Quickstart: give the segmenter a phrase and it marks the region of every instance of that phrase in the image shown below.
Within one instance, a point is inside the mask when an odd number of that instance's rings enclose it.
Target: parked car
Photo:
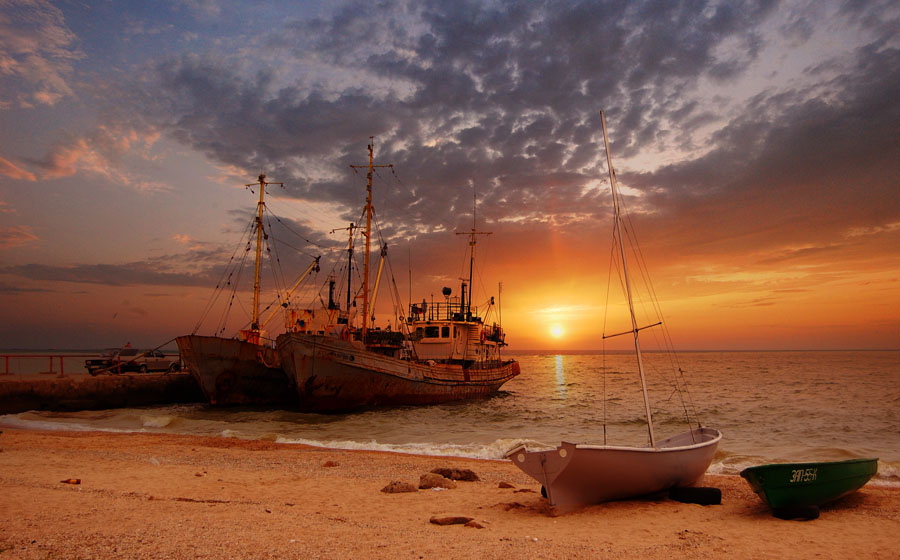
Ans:
[[[144,373],[154,371],[163,371],[174,372],[180,370],[180,360],[177,356],[171,357],[158,350],[143,351],[133,348],[124,348],[110,352],[107,356],[97,359],[90,359],[85,362],[85,367],[91,375],[95,375],[101,370],[107,370],[112,373],[127,372],[139,372]]]
[[[92,375],[96,375],[97,370],[102,370],[110,368],[113,362],[114,356],[117,356],[120,349],[116,348],[111,348],[104,351],[99,358],[93,358],[85,360],[85,369]]]

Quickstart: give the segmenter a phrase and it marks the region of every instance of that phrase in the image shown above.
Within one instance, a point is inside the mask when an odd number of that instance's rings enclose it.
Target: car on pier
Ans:
[[[179,357],[168,356],[159,350],[142,351],[134,348],[123,348],[110,351],[101,358],[86,360],[85,367],[92,376],[102,372],[108,373],[137,372],[145,373],[150,372],[175,372],[181,369]]]

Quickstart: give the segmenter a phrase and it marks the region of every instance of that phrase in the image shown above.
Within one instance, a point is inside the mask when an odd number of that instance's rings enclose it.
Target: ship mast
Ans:
[[[624,239],[622,235],[618,190],[615,172],[612,164],[606,125],[605,112],[600,112],[605,147],[614,208],[614,219],[624,274],[627,302],[629,307],[634,343],[648,425],[650,442],[651,447],[656,447],[651,413],[643,364],[639,336],[639,329],[636,320],[624,245]]]
[[[261,257],[261,247],[263,236],[263,216],[265,187],[269,184],[274,184],[283,185],[283,183],[274,183],[265,181],[265,174],[260,174],[258,178],[258,183],[246,184],[246,188],[258,185],[259,189],[259,199],[257,208],[256,225],[256,240],[253,305],[252,314],[251,331],[255,340],[249,341],[258,344],[260,331],[259,316],[260,271]]]
[[[469,235],[470,239],[469,244],[471,248],[470,258],[469,281],[469,286],[468,300],[466,303],[466,309],[461,311],[465,313],[466,321],[471,320],[472,287],[473,283],[473,272],[476,248],[476,235],[490,235],[494,232],[481,232],[476,230],[477,193],[473,190],[473,226],[470,232],[456,232],[457,235]]]
[[[378,165],[374,165],[374,136],[369,136],[370,142],[368,145],[369,159],[368,166],[363,166],[351,165],[350,167],[355,169],[360,168],[367,168],[367,185],[366,214],[366,227],[364,231],[365,245],[363,291],[363,317],[361,334],[363,342],[365,342],[367,329],[368,307],[368,294],[370,259],[371,223],[373,213],[372,198],[373,173],[374,168],[383,167],[392,168],[392,164]]]
[[[348,327],[350,326],[349,321],[351,306],[351,291],[352,273],[353,251],[353,232],[360,227],[351,222],[349,227],[330,230],[332,234],[340,230],[345,230],[349,231],[348,252],[347,293],[346,297],[347,305],[347,321]],[[329,298],[331,305],[331,294]]]

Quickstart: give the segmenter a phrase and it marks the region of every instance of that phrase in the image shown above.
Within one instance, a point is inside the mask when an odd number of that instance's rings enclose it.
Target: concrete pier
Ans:
[[[190,373],[144,374],[128,374],[91,376],[86,374],[73,374],[62,377],[37,374],[0,376],[0,414],[10,414],[33,410],[50,410],[63,411],[88,410],[196,402],[204,402],[204,397]]]

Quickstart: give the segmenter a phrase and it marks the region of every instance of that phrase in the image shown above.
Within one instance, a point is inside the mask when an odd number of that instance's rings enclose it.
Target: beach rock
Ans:
[[[515,493],[537,493],[532,489],[525,488],[523,489],[519,489],[515,490]]]
[[[339,463],[330,460],[325,462],[322,466],[325,468],[331,468],[339,466]]]
[[[440,525],[466,524],[474,520],[470,517],[460,516],[444,516],[442,517],[434,516],[430,518],[430,523]]]
[[[417,492],[418,490],[415,485],[406,482],[396,481],[391,481],[388,485],[381,489],[381,492],[388,493],[398,493]]]
[[[470,481],[472,482],[480,480],[477,474],[469,469],[443,468],[437,468],[430,471],[433,473],[438,474],[450,480],[465,481]]]
[[[509,489],[515,488],[515,486],[509,483],[502,481],[498,483],[498,488]]]
[[[451,489],[456,488],[456,483],[453,481],[439,474],[433,473],[427,473],[420,476],[419,489],[442,488]]]
[[[61,483],[76,485],[79,485],[81,482],[81,480],[76,478],[69,478],[71,479],[66,479],[61,481]]]
[[[485,527],[478,522],[474,520],[471,520],[464,524],[465,528],[466,527],[481,529]]]

